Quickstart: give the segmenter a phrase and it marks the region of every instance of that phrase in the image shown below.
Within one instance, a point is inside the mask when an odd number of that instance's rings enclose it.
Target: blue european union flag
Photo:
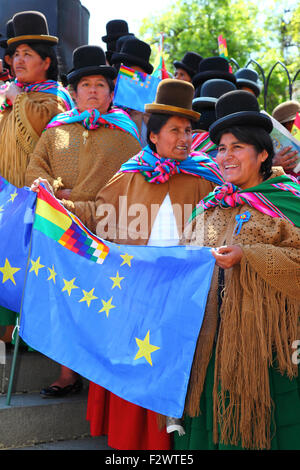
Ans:
[[[36,199],[36,194],[25,188],[17,188],[0,176],[0,237],[1,241],[0,246],[0,305],[16,312],[20,311],[22,295],[24,284],[30,239],[34,213],[34,207]]]
[[[10,232],[7,256],[10,260],[13,252],[19,252],[19,258],[28,259],[28,263],[20,323],[20,335],[28,345],[126,400],[162,414],[177,417],[182,416],[193,356],[203,317],[215,261],[209,248],[127,246],[105,242],[92,234],[54,198],[42,188],[37,199],[34,223],[31,227],[31,238],[29,258],[16,232]],[[32,199],[24,198],[22,214],[32,209]],[[10,275],[16,277],[19,271]]]

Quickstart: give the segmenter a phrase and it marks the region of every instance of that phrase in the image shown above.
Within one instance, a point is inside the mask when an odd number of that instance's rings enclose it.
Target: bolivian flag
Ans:
[[[102,264],[108,254],[109,248],[87,230],[77,217],[71,214],[54,198],[43,188],[40,189],[37,200],[34,228],[38,230],[59,243],[68,249],[94,262]]]

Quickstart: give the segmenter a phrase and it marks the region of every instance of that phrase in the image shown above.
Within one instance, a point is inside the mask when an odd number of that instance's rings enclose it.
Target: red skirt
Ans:
[[[128,402],[90,381],[87,409],[87,419],[90,423],[90,432],[92,436],[108,435],[108,445],[113,448],[119,450],[167,450],[171,449],[171,436],[164,430],[159,430],[156,413]]]

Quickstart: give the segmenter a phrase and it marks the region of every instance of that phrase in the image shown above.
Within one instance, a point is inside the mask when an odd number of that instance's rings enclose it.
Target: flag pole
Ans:
[[[6,405],[9,406],[11,401],[12,389],[14,380],[17,358],[19,349],[20,339],[19,333],[23,302],[27,277],[28,273],[28,269],[31,252],[31,248],[32,240],[33,229],[31,230],[27,262],[22,293],[20,312],[18,316],[15,328],[12,334],[12,339],[16,330],[16,337],[14,346],[14,350],[11,369],[10,374],[7,393],[6,401]],[[35,208],[36,211],[36,205]],[[35,215],[35,210],[34,213]]]

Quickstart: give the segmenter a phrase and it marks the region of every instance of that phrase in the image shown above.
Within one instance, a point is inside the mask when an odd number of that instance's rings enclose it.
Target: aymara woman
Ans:
[[[33,150],[43,130],[51,119],[57,114],[71,108],[73,103],[69,93],[57,82],[58,76],[58,69],[57,60],[54,48],[58,41],[56,37],[49,35],[46,18],[40,12],[21,12],[14,15],[12,20],[15,36],[7,39],[7,45],[12,56],[12,66],[17,79],[8,85],[5,95],[6,98],[0,109],[0,174],[10,182],[18,187],[23,187],[25,180],[25,171],[29,162],[29,155]]]
[[[104,51],[100,47],[86,45],[76,49],[73,54],[73,63],[74,67],[67,77],[69,83],[73,87],[76,107],[69,111],[58,115],[49,123],[33,153],[26,174],[26,183],[29,187],[37,177],[45,178],[51,185],[57,198],[62,200],[65,206],[73,211],[75,201],[94,201],[98,192],[118,170],[124,161],[141,149],[137,127],[125,112],[112,106],[114,90],[114,80],[117,74],[114,68],[106,64]],[[59,378],[50,385],[41,391],[42,397],[61,397],[81,390],[81,382],[75,373],[63,366]],[[84,220],[89,225],[90,221]]]
[[[269,134],[272,129],[271,119],[260,113],[256,97],[248,92],[236,90],[219,97],[216,107],[217,120],[210,126],[210,137],[218,146],[217,162],[226,183],[218,187],[198,204],[185,231],[184,244],[212,246],[216,265],[194,359],[186,401],[184,422],[186,434],[180,437],[175,436],[175,449],[300,449],[300,382],[298,372],[300,293],[300,185],[292,178],[284,174],[282,168],[272,167],[273,147]]]

